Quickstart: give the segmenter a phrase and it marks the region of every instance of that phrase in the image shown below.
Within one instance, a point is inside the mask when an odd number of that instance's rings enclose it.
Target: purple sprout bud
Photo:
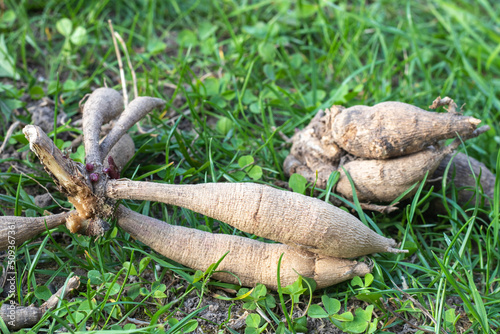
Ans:
[[[119,179],[120,177],[119,169],[118,168],[112,157],[113,156],[108,156],[108,160],[109,168],[108,174],[111,179]]]
[[[91,163],[86,163],[85,167],[87,171],[88,172],[92,172],[94,169],[94,165]]]
[[[103,171],[104,173],[109,174],[110,169],[108,168],[104,168]]]
[[[90,180],[93,182],[97,182],[99,179],[99,175],[96,173],[91,173],[90,176]]]

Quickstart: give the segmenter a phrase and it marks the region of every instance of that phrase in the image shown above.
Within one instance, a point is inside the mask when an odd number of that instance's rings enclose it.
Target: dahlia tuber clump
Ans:
[[[387,208],[366,203],[390,203],[407,191],[403,199],[411,197],[418,190],[414,185],[423,180],[427,174],[429,179],[445,159],[462,143],[459,138],[447,146],[443,144],[444,140],[459,136],[462,140],[473,138],[488,130],[488,126],[477,128],[480,120],[457,113],[455,103],[449,97],[436,99],[431,107],[448,106],[448,113],[438,113],[425,111],[415,106],[399,102],[383,102],[372,107],[364,106],[354,106],[347,109],[339,106],[319,111],[308,126],[294,135],[290,155],[285,159],[284,170],[286,174],[299,173],[316,186],[324,189],[332,172],[338,171],[341,177],[333,190],[338,194],[353,200],[353,187],[346,173],[351,177],[357,197],[368,208],[385,210]],[[458,167],[458,172],[464,171]]]

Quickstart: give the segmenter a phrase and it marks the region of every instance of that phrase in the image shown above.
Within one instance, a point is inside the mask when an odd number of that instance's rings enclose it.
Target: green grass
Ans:
[[[233,2],[203,1],[8,1],[0,19],[0,34],[5,39],[6,57],[0,49],[0,73],[19,80],[3,79],[0,85],[0,141],[12,122],[32,123],[29,114],[13,111],[27,106],[21,96],[58,98],[58,112],[64,111],[72,119],[80,118],[78,102],[90,91],[105,84],[120,90],[119,70],[106,20],[111,19],[115,30],[125,39],[137,77],[139,94],[160,97],[168,101],[167,112],[155,112],[142,121],[141,128],[154,131],[142,135],[135,126],[131,132],[138,152],[124,173],[127,178],[182,183],[254,181],[269,184],[287,180],[281,167],[290,147],[278,133],[292,136],[295,129],[304,127],[319,109],[337,103],[347,106],[396,100],[427,108],[436,96],[451,96],[466,114],[479,118],[492,129],[466,145],[467,153],[499,174],[500,55],[500,8],[489,1],[374,1],[370,2],[288,1]],[[305,282],[281,290],[279,294],[261,291],[244,296],[248,290],[215,281],[157,255],[115,226],[100,240],[69,234],[63,226],[17,249],[17,302],[22,305],[42,304],[51,282],[62,284],[70,275],[80,275],[83,281],[78,293],[35,326],[34,332],[77,331],[137,332],[141,326],[126,322],[128,316],[145,322],[140,332],[179,332],[195,328],[199,332],[238,332],[225,325],[239,316],[230,312],[242,307],[261,310],[244,323],[245,333],[302,331],[305,323],[322,317],[342,326],[337,318],[348,311],[363,321],[375,321],[379,331],[398,332],[408,319],[427,331],[445,333],[497,333],[500,327],[499,244],[499,190],[497,184],[494,207],[461,208],[450,199],[447,215],[435,216],[429,201],[443,195],[422,190],[412,202],[404,203],[396,214],[386,215],[367,213],[363,220],[383,234],[392,236],[412,251],[407,255],[373,255],[373,281],[357,279],[307,295]],[[5,172],[0,173],[0,213],[38,215],[45,209],[56,213],[56,203],[41,209],[36,207],[29,189],[44,193],[34,180],[46,185],[50,180],[30,153],[26,159],[21,154],[28,149],[19,127],[8,143],[21,153],[0,161]],[[161,217],[168,222],[214,232],[252,236],[188,210],[155,203],[129,201],[129,208],[150,216]],[[226,319],[218,323],[203,317],[207,299],[212,304],[221,287],[229,289],[222,306]],[[250,155],[262,172],[261,176],[245,167]],[[77,134],[70,124],[57,128],[58,139],[66,132]],[[20,177],[19,170],[7,167],[14,162],[32,177]],[[53,196],[64,207],[72,206],[56,191]],[[195,306],[186,307],[193,294],[200,296]],[[131,72],[126,68],[127,87],[131,93]],[[343,303],[340,310],[334,312],[335,299]],[[363,314],[374,306],[373,319]],[[309,305],[309,317],[301,317]]]

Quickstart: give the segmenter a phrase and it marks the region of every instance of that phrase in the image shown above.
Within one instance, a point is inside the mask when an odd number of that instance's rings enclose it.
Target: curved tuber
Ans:
[[[83,126],[84,143],[86,155],[86,162],[97,166],[101,164],[101,155],[99,146],[101,126],[119,115],[124,110],[122,95],[115,90],[110,88],[97,88],[90,96],[84,105],[83,112]]]
[[[136,123],[148,113],[154,109],[164,107],[166,103],[164,100],[158,98],[148,97],[137,97],[127,106],[109,133],[104,139],[100,145],[101,157],[103,158],[109,153],[111,149],[126,132]]]
[[[183,207],[219,220],[246,232],[277,241],[305,250],[327,256],[346,258],[351,258],[378,252],[398,252],[395,241],[376,234],[355,217],[343,210],[318,199],[287,191],[279,190],[268,186],[251,183],[212,183],[193,185],[176,185],[137,181],[109,180],[106,193],[112,199],[132,199],[156,201]]]
[[[284,253],[281,264],[281,285],[285,286],[293,283],[297,279],[298,274],[315,279],[319,289],[350,279],[355,276],[363,276],[371,271],[365,263],[327,257],[293,248],[286,245],[266,243],[242,237],[222,234],[214,234],[194,229],[168,224],[159,220],[142,215],[120,205],[117,211],[118,224],[132,236],[166,257],[191,268],[204,271],[212,264],[217,262],[225,253],[229,252],[221,262],[214,277],[223,281],[236,284],[240,284],[235,275],[240,279],[243,286],[254,286],[261,283],[272,289],[277,290],[277,280],[276,275],[279,258]],[[185,245],[196,245],[197,252]]]
[[[335,115],[331,123],[331,128],[333,139],[341,148],[358,157],[372,159],[384,159],[406,155],[420,151],[431,145],[435,145],[438,141],[458,136],[469,136],[481,121],[472,117],[464,116],[454,113],[444,113],[428,112],[409,104],[398,102],[382,102],[371,107],[365,106],[354,106],[346,109]]]
[[[109,157],[112,157],[117,168],[119,173],[121,170],[135,154],[135,145],[133,140],[129,134],[125,133],[113,147],[103,161],[103,165],[105,168],[109,168]]]
[[[80,279],[77,275],[69,279],[66,285],[62,287],[43,304],[39,307],[30,306],[26,307],[20,306],[16,306],[12,304],[3,304],[0,310],[0,316],[6,324],[8,329],[13,330],[18,330],[24,328],[29,328],[38,323],[46,311],[53,309],[57,306],[60,300],[66,298],[69,292],[79,287]]]

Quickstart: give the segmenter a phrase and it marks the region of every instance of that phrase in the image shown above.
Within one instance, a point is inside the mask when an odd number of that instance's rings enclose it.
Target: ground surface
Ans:
[[[2,143],[10,126],[20,121],[0,154],[0,215],[40,215],[46,210],[55,214],[71,207],[28,149],[21,127],[36,123],[50,133],[57,123],[57,144],[76,160],[82,160],[80,100],[94,89],[105,85],[121,90],[120,73],[107,20],[112,19],[114,28],[125,40],[136,76],[139,95],[157,96],[169,101],[165,110],[154,112],[130,131],[138,152],[123,173],[126,178],[182,183],[249,181],[286,186],[282,165],[291,145],[284,140],[306,125],[319,109],[336,104],[348,106],[394,100],[413,104],[425,109],[437,95],[453,97],[467,115],[475,116],[492,127],[489,132],[467,144],[467,152],[495,172],[499,145],[500,8],[489,1],[416,1],[399,4],[391,1],[348,2],[312,1],[211,2],[197,1],[64,1],[0,1],[0,139]],[[459,208],[451,206],[446,214],[437,216],[429,203],[441,195],[423,191],[416,200],[400,204],[400,210],[389,215],[365,213],[380,233],[403,242],[410,255],[377,255],[359,260],[373,261],[373,280],[355,280],[309,294],[297,291],[293,301],[287,293],[281,306],[278,294],[264,291],[239,300],[244,290],[207,279],[208,285],[191,284],[195,273],[159,256],[115,226],[101,239],[72,235],[62,226],[17,249],[17,304],[38,306],[72,274],[82,277],[82,286],[50,317],[33,328],[35,332],[102,330],[124,330],[148,332],[177,331],[205,333],[281,332],[342,333],[328,318],[303,317],[314,304],[323,307],[327,297],[341,301],[341,310],[363,318],[376,324],[376,331],[398,333],[497,333],[500,327],[500,304],[498,230],[498,207]],[[131,201],[127,205],[136,211],[177,224],[222,233],[247,235],[225,225],[184,209],[149,202]],[[263,173],[253,173],[237,162],[249,155]],[[133,98],[133,78],[123,55],[128,95]],[[0,259],[5,267],[7,257],[0,252]]]

